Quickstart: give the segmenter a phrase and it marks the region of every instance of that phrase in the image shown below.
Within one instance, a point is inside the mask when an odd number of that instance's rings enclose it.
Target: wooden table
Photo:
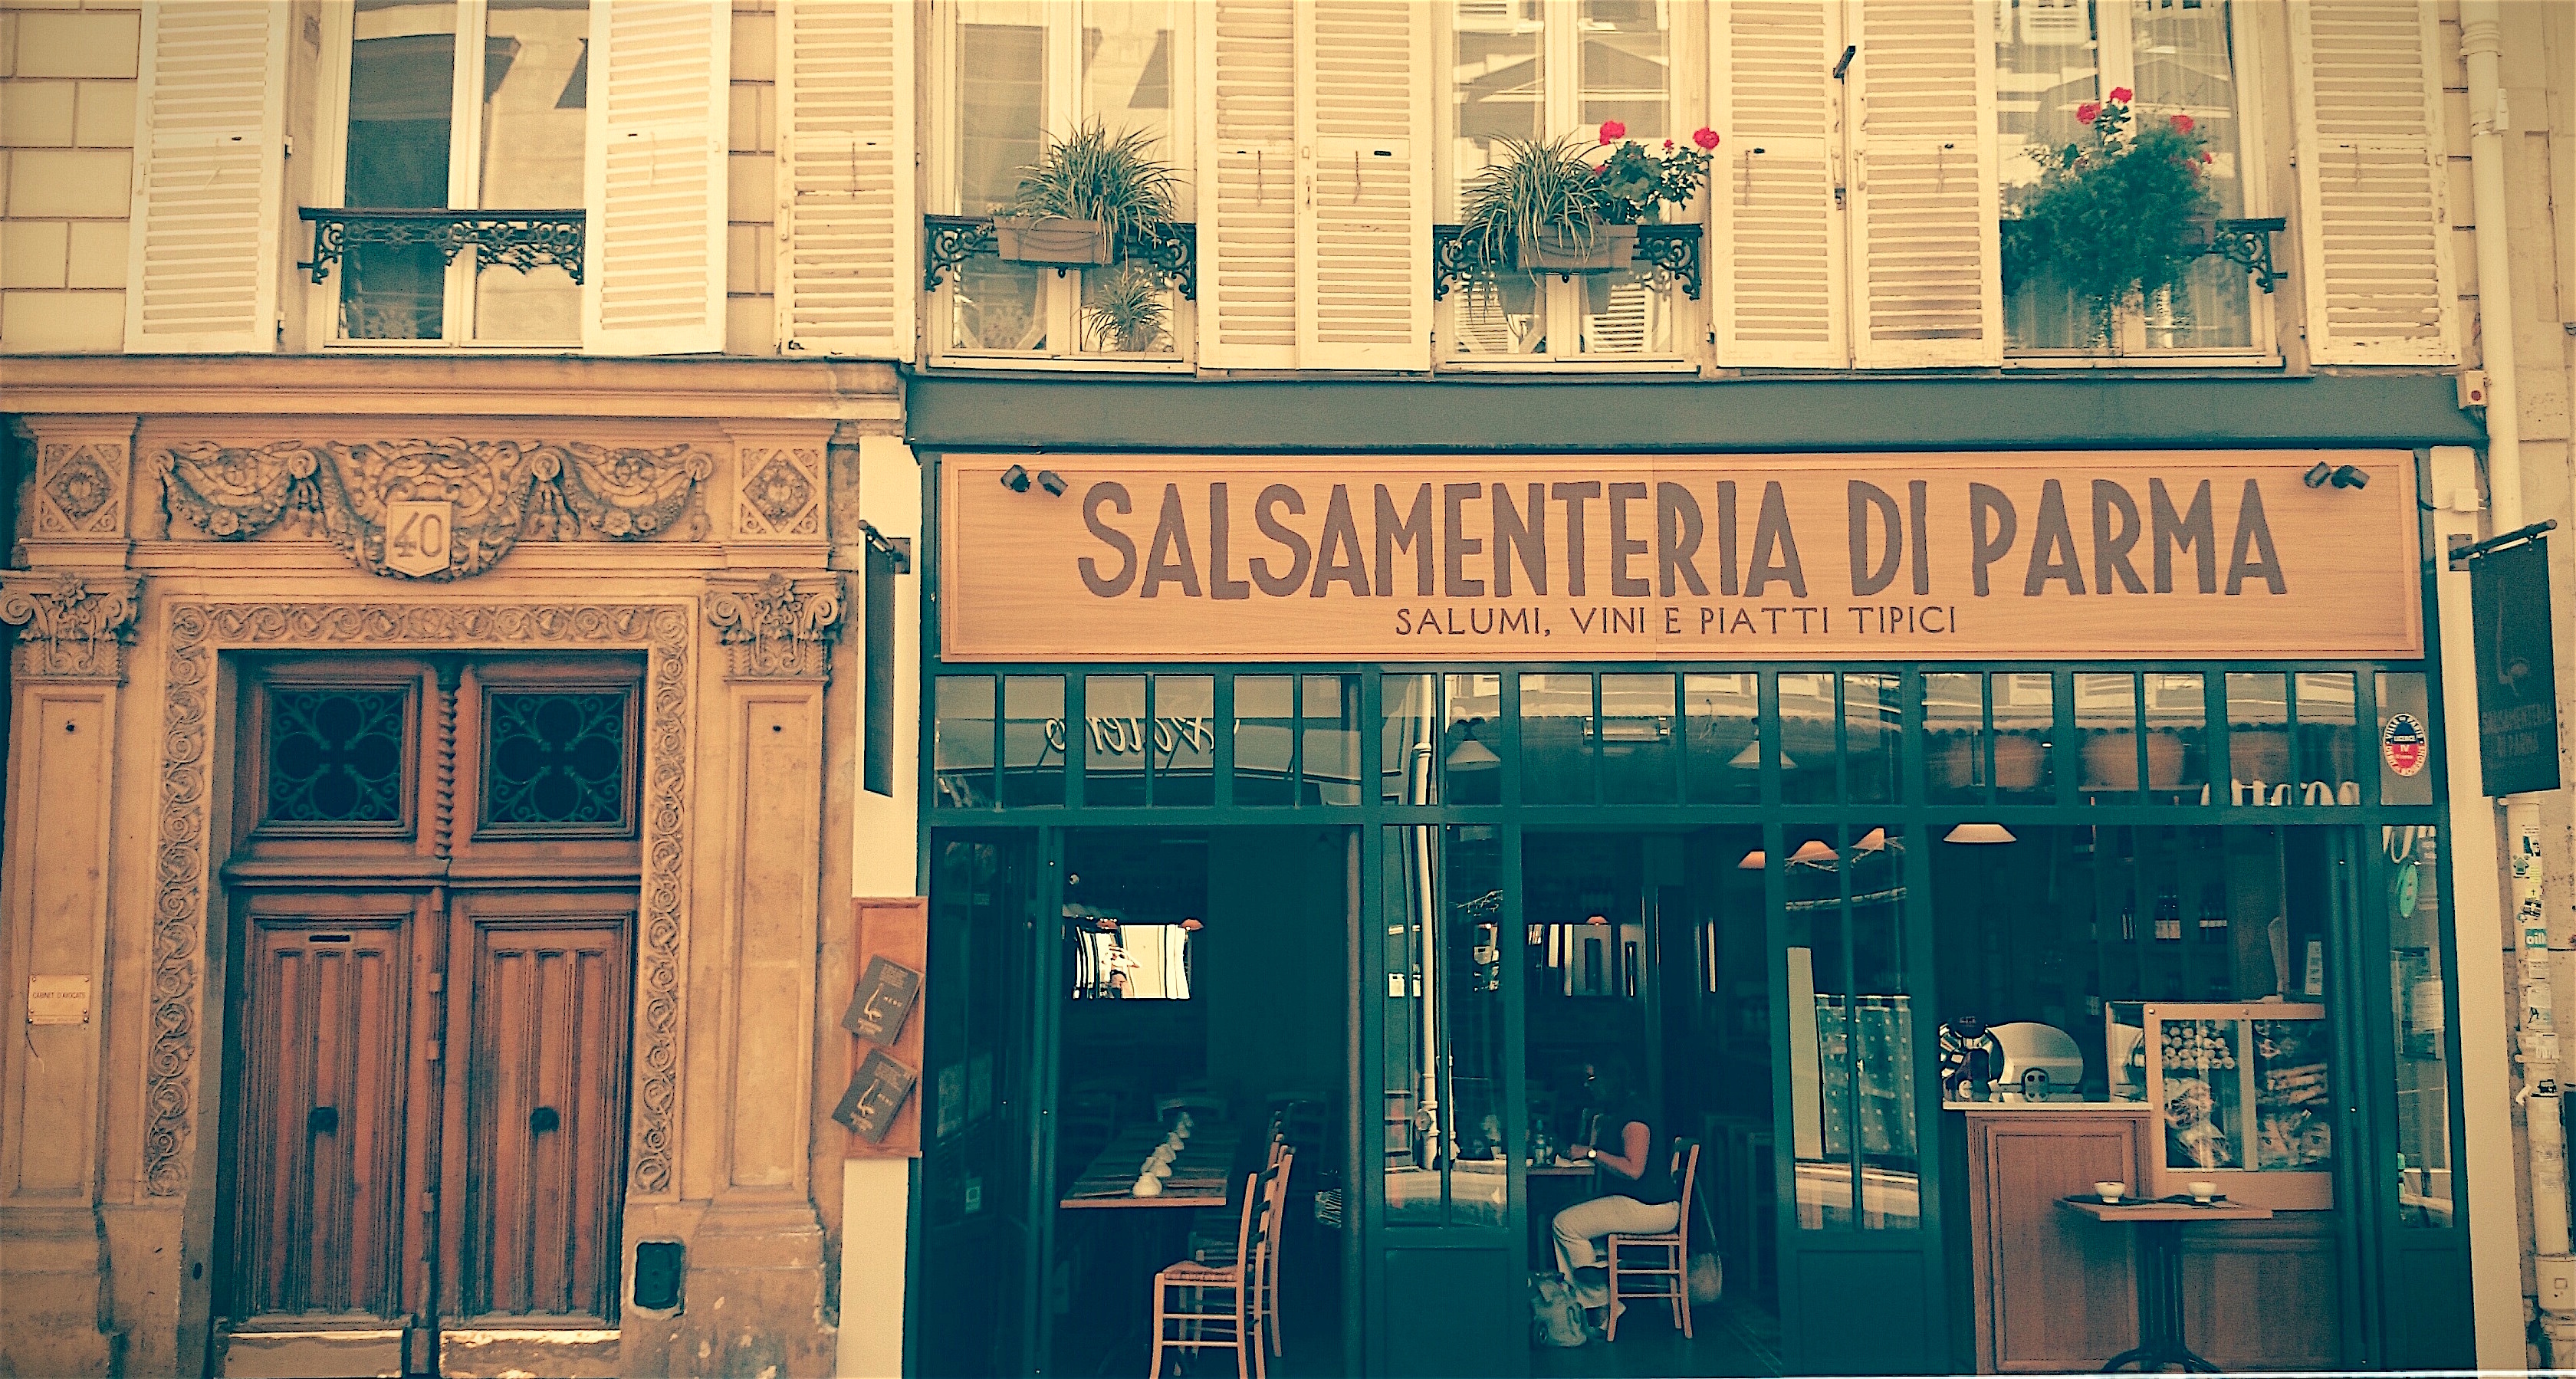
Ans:
[[[1172,1173],[1159,1196],[1139,1197],[1132,1191],[1143,1161],[1166,1136],[1160,1124],[1133,1127],[1117,1135],[1084,1170],[1058,1204],[1065,1209],[1225,1207],[1228,1199],[1230,1171],[1239,1133],[1229,1125],[1198,1126],[1174,1160]]]
[[[2268,1220],[2275,1214],[2268,1208],[2221,1201],[2205,1204],[2189,1201],[2126,1199],[2115,1204],[2080,1196],[2059,1199],[2061,1207],[2096,1220],[2135,1226],[2138,1254],[2138,1345],[2106,1361],[2101,1372],[2110,1373],[2132,1364],[2141,1372],[2158,1372],[2177,1364],[2189,1372],[2219,1373],[2218,1367],[2191,1351],[2186,1344],[2180,1234],[2184,1223],[2217,1220]]]

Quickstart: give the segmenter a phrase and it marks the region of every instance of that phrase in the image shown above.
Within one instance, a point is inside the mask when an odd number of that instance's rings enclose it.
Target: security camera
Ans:
[[[2370,479],[2367,473],[2352,465],[2345,465],[2334,470],[2331,476],[2331,482],[2335,488],[2359,490],[2366,487]]]
[[[1068,485],[1062,476],[1051,470],[1040,470],[1036,477],[1039,487],[1052,496],[1061,496],[1066,493]]]
[[[2318,462],[2303,474],[2303,482],[2310,488],[2322,488],[2332,479],[2334,472],[2333,467],[2323,462]],[[1010,482],[1006,475],[1005,482]]]
[[[1030,488],[1030,476],[1022,465],[1014,464],[999,476],[1000,484],[1016,493],[1024,493]]]

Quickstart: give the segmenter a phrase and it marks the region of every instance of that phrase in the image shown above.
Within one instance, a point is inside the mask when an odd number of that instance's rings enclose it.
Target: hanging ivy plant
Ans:
[[[2088,308],[2097,340],[2115,339],[2117,312],[2179,285],[2207,245],[2207,224],[2218,205],[2204,178],[2210,157],[2190,115],[2177,114],[2162,123],[2132,127],[2129,88],[2114,88],[2107,102],[2085,102],[2075,113],[2087,131],[2078,141],[2035,155],[2043,170],[2037,189],[2001,222],[2004,289],[2008,295],[2033,278],[2050,273]]]

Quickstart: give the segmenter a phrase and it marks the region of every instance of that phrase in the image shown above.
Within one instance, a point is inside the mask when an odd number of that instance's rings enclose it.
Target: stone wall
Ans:
[[[114,351],[123,347],[133,146],[135,142],[140,0],[8,0],[0,8],[0,350],[11,352]]]

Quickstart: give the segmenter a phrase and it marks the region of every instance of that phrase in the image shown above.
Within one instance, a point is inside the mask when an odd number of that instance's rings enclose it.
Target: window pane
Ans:
[[[1545,137],[1544,19],[1537,7],[1509,4],[1463,9],[1457,16],[1453,77],[1456,122],[1450,162],[1460,190],[1500,157],[1502,140],[1542,141]],[[1538,280],[1525,274],[1503,273],[1492,278],[1459,282],[1447,296],[1449,322],[1443,332],[1450,349],[1465,355],[1521,355],[1545,348],[1545,293]]]
[[[1835,725],[1834,677],[1825,674],[1781,673],[1778,678],[1781,790],[1784,803],[1832,803],[1835,797],[1837,747]]]
[[[1994,780],[2000,800],[2045,801],[2055,797],[2053,737],[2055,733],[2054,676],[2044,672],[1999,674],[1989,677],[1994,735]]]
[[[1897,781],[1900,767],[1902,712],[1899,701],[1900,678],[1893,674],[1855,674],[1843,676],[1846,798],[1853,802],[1892,802],[1897,796]]]
[[[586,143],[588,9],[580,0],[492,0],[487,11],[478,205],[483,208],[578,208],[583,205]],[[477,269],[475,333],[482,340],[513,342],[576,341],[580,338],[581,289],[561,267],[545,266],[526,273],[494,264]]]
[[[2039,188],[2043,153],[2078,141],[2085,128],[2075,117],[2079,105],[2102,98],[2091,0],[2009,0],[1998,33],[1996,150],[2003,214],[2007,220]],[[2051,275],[2022,285],[2005,299],[2007,346],[2017,349],[2073,349],[2092,345],[2092,324],[2069,293]]]
[[[1784,830],[1785,858],[1772,864],[1784,868],[1788,1044],[1796,1223],[1801,1230],[1851,1227],[1857,1175],[1851,1155],[1849,1128],[1853,1118],[1852,1048],[1847,1018],[1850,988],[1847,935],[1835,830],[1830,826],[1797,825]]]
[[[2125,673],[2110,674],[2090,673],[2074,676],[2076,722],[2081,764],[2080,787],[2090,796],[2133,794],[2139,789],[2136,722],[2136,677]]]
[[[1600,728],[1601,773],[1605,799],[1613,803],[1672,803],[1676,798],[1678,745],[1675,739],[1675,679],[1671,674],[1611,675],[1601,677],[1602,713]]]
[[[2383,844],[2390,859],[2388,909],[2397,1078],[2398,1197],[2401,1223],[2408,1226],[2446,1228],[2455,1223],[2449,1137],[2446,945],[2441,934],[2439,894],[2440,837],[2435,827],[2384,827]]]
[[[1656,287],[1647,271],[1633,269],[1585,276],[1576,283],[1561,285],[1561,290],[1581,293],[1584,308],[1579,348],[1583,354],[1661,354],[1673,351],[1672,289]]]
[[[2296,678],[2296,732],[2300,802],[2359,804],[2359,790],[2356,777],[2356,724],[2357,710],[2355,677],[2349,673],[2300,673]]]
[[[1593,700],[1592,677],[1587,674],[1533,674],[1520,677],[1520,749],[1523,772],[1523,802],[1530,804],[1592,804],[1595,779],[1591,734]]]
[[[1166,675],[1153,677],[1154,705],[1152,736],[1154,771],[1154,802],[1158,805],[1207,805],[1214,801],[1214,677],[1201,675]]]
[[[1434,768],[1439,733],[1435,726],[1436,680],[1428,675],[1388,675],[1381,680],[1382,710],[1380,758],[1382,800],[1391,803],[1423,804],[1436,803],[1438,773]]]
[[[623,827],[628,821],[630,694],[616,690],[584,693],[491,693],[486,697],[484,823],[500,825]]]
[[[955,349],[973,351],[1041,351],[1047,347],[1045,269],[978,257],[957,266],[952,293],[951,339]]]
[[[1064,770],[1067,742],[1063,677],[1059,676],[1009,676],[1004,678],[1003,773],[1003,803],[1007,805],[1060,805],[1064,803]]]
[[[937,713],[934,730],[937,805],[941,807],[989,807],[995,802],[992,783],[995,688],[993,679],[986,676],[944,676],[937,681]]]
[[[2226,679],[2229,726],[2230,803],[2259,805],[2269,803],[2275,791],[2286,801],[2289,795],[2290,763],[2286,677],[2280,674],[2230,673]]]
[[[1853,982],[1849,1016],[1860,1185],[1858,1223],[1866,1228],[1908,1229],[1920,1225],[1920,1171],[1914,1071],[1912,1001],[1908,991],[1905,874],[1902,830],[1854,825],[1840,859],[1849,876],[1849,908]]]
[[[1173,4],[1168,0],[1091,0],[1083,7],[1082,54],[1082,116],[1100,120],[1110,132],[1144,131],[1168,146],[1174,101],[1172,83]]]
[[[1588,128],[1613,119],[1626,124],[1627,137],[1651,147],[1676,133],[1669,118],[1670,66],[1669,28],[1673,7],[1660,0],[1582,0],[1579,23],[1582,94],[1580,124]]]
[[[1446,830],[1443,887],[1447,928],[1443,938],[1447,1011],[1449,1078],[1447,1131],[1458,1150],[1450,1166],[1451,1225],[1498,1226],[1506,1220],[1509,1150],[1504,1114],[1506,1027],[1502,986],[1502,925],[1504,920],[1500,844],[1492,826],[1453,826]]]
[[[361,0],[353,17],[347,150],[343,204],[355,208],[436,208],[448,206],[457,38],[457,8],[453,3]],[[341,332],[350,339],[436,339],[442,336],[446,259],[436,246],[360,246],[347,252],[341,264]]]
[[[2136,117],[2140,123],[2190,116],[2209,156],[2203,179],[2217,200],[2217,217],[2244,216],[2241,148],[2228,3],[2129,6]],[[2182,287],[2147,304],[2147,347],[2162,350],[2246,348],[2252,344],[2251,311],[2252,287],[2246,269],[2217,257],[2200,259]]]
[[[2381,802],[2394,805],[2422,805],[2432,803],[2434,747],[2432,742],[2425,676],[2418,672],[2381,672],[2377,677],[2377,704],[2381,768]]]
[[[1540,278],[1507,270],[1490,278],[1461,281],[1453,286],[1447,300],[1451,305],[1452,319],[1448,347],[1462,355],[1527,355],[1546,350],[1546,292]]]
[[[1234,680],[1234,734],[1233,801],[1240,805],[1286,805],[1294,802],[1293,754],[1296,743],[1295,678],[1282,675],[1238,675]]]
[[[1688,734],[1686,751],[1691,803],[1758,803],[1760,796],[1760,753],[1758,739],[1758,676],[1748,673],[1687,675],[1683,680]]]
[[[2163,803],[2200,803],[2207,780],[2206,750],[2207,714],[2205,682],[2201,675],[2149,673],[2143,677],[2143,702],[2147,731],[2148,789]]]
[[[1319,675],[1304,677],[1302,707],[1301,803],[1356,807],[1360,802],[1359,678],[1355,676]]]
[[[1141,805],[1147,803],[1145,769],[1150,738],[1144,675],[1094,675],[1085,678],[1084,803],[1092,805]]]
[[[402,689],[279,689],[268,694],[266,821],[294,823],[397,823],[403,818],[409,693]]]
[[[956,34],[958,62],[958,212],[967,215],[990,215],[1012,196],[1024,171],[1034,164],[1041,150],[1046,105],[1044,8],[1021,0],[958,0]]]
[[[1500,803],[1500,759],[1492,748],[1499,739],[1500,683],[1499,675],[1455,675],[1446,677],[1446,715],[1442,749],[1447,803],[1466,805]]]
[[[1983,675],[1936,673],[1923,676],[1926,783],[1926,799],[1932,802],[1983,802],[1988,781]]]

